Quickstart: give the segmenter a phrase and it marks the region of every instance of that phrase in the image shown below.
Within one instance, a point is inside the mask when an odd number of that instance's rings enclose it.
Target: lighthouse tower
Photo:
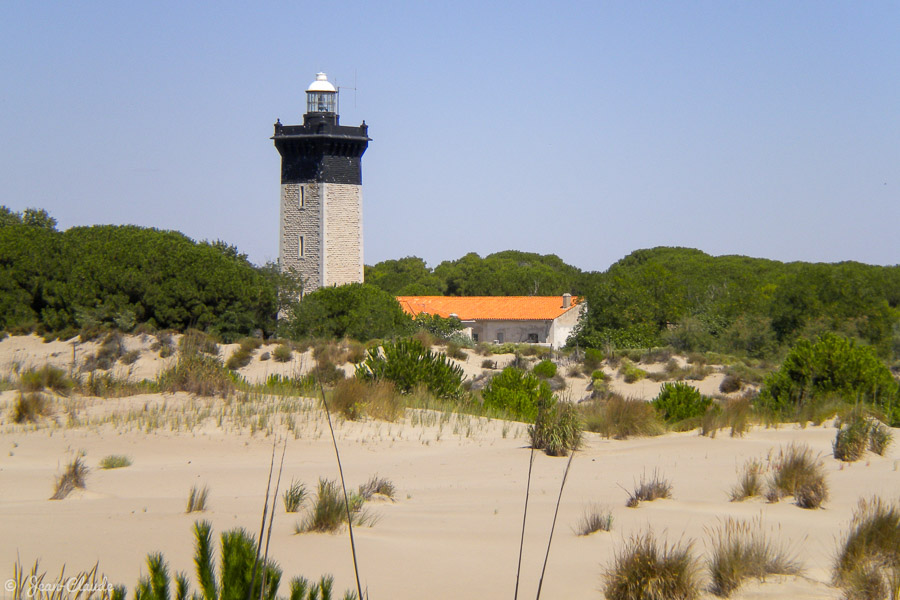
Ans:
[[[279,261],[282,271],[293,271],[302,278],[304,294],[323,287],[363,281],[362,177],[361,159],[370,140],[365,122],[357,127],[339,125],[338,91],[323,72],[318,74],[307,90],[307,109],[302,125],[282,125],[279,119],[274,126],[274,144],[281,156],[281,190],[279,240]]]

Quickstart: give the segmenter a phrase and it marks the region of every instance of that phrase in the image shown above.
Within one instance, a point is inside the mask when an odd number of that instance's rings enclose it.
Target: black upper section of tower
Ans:
[[[358,127],[340,125],[338,114],[329,112],[323,113],[314,112],[305,114],[303,125],[282,125],[279,120],[275,125],[273,140],[282,158],[281,183],[306,183],[311,182],[351,184],[362,185],[361,159],[370,140],[367,134],[368,127],[364,122]]]

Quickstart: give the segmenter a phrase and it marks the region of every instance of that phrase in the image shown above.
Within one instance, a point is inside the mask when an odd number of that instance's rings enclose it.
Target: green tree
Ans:
[[[293,310],[287,328],[290,335],[296,339],[306,337],[351,338],[362,341],[403,335],[411,332],[412,320],[402,309],[394,296],[371,285],[354,283],[342,286],[321,288],[305,296]]]

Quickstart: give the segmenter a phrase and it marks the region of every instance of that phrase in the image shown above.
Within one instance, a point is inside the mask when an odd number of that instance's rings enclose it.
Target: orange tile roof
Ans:
[[[423,313],[445,317],[455,313],[462,321],[473,320],[553,320],[575,307],[580,298],[572,296],[572,302],[569,308],[562,308],[563,301],[562,296],[492,296],[470,297],[438,296],[398,296],[397,298],[404,311],[413,316]]]

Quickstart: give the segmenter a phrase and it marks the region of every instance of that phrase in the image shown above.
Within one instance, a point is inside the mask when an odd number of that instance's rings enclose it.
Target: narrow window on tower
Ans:
[[[305,195],[304,192],[305,192],[304,187],[300,186],[299,190],[298,199],[298,208],[304,208]]]
[[[299,236],[298,251],[298,256],[299,258],[303,258],[304,254],[304,236]]]

